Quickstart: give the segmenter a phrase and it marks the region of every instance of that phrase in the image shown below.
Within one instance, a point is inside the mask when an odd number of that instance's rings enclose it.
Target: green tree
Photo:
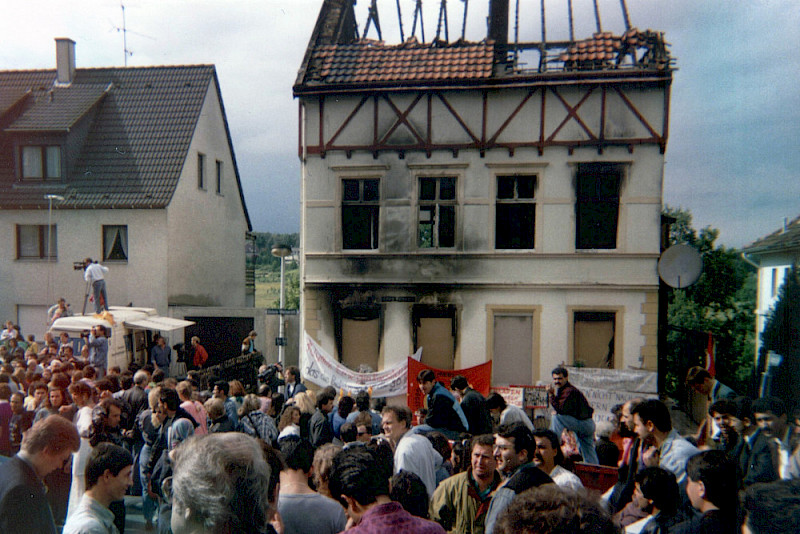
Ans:
[[[299,309],[300,300],[299,277],[299,269],[285,270],[285,296],[284,309]],[[279,293],[272,305],[273,308],[278,308],[280,305],[280,296]]]
[[[674,395],[681,386],[687,366],[702,364],[708,331],[714,336],[717,374],[720,381],[729,385],[742,395],[748,393],[753,372],[753,364],[756,284],[754,269],[742,259],[738,250],[714,245],[720,231],[707,226],[698,232],[692,225],[692,214],[686,210],[666,206],[663,213],[676,221],[670,229],[669,245],[684,243],[694,247],[702,254],[704,266],[702,275],[695,284],[687,288],[670,290],[668,314],[670,330],[667,336],[668,373],[666,379],[667,393]]]
[[[771,394],[781,397],[789,407],[798,405],[800,394],[800,272],[796,263],[789,271],[779,291],[778,299],[766,322],[762,336],[762,342],[760,358],[761,362],[765,361],[767,351],[773,351],[783,357],[783,361],[772,382]],[[760,365],[759,370],[763,370]]]
[[[256,239],[252,256],[247,261],[256,266],[265,268],[270,271],[279,271],[280,267],[280,258],[273,256],[271,252],[272,248],[276,245],[285,245],[295,249],[299,247],[299,233],[287,234],[275,234],[267,232],[254,232]]]

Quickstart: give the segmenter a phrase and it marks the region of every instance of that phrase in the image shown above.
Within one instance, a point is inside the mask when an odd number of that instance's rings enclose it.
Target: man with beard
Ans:
[[[608,498],[611,513],[616,513],[623,509],[631,500],[635,486],[635,476],[640,469],[641,451],[641,441],[633,430],[634,425],[632,413],[632,409],[644,399],[637,398],[628,401],[623,404],[619,419],[618,434],[625,439],[631,440],[630,446],[626,448],[622,459],[623,463],[618,470],[618,481],[613,488]]]
[[[483,534],[492,492],[497,488],[501,481],[494,455],[494,438],[490,433],[474,437],[471,442],[471,459],[470,468],[443,481],[434,492],[430,506],[430,519],[439,523],[447,531]]]

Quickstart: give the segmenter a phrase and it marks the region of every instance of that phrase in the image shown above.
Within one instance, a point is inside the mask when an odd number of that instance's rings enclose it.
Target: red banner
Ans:
[[[492,361],[469,368],[458,370],[444,370],[431,367],[409,357],[408,362],[408,385],[407,402],[412,414],[424,406],[424,395],[421,390],[417,378],[419,372],[425,369],[430,369],[435,373],[437,381],[442,382],[449,390],[450,380],[457,375],[463,375],[472,388],[485,396],[489,395],[491,383]]]

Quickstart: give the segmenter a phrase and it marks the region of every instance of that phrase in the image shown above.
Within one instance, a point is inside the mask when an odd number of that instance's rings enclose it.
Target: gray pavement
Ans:
[[[142,513],[142,509],[141,505],[142,501],[142,497],[129,496],[125,496],[126,512],[126,519],[125,534],[142,534],[155,532],[155,527],[153,530],[149,531],[145,529],[145,521]]]

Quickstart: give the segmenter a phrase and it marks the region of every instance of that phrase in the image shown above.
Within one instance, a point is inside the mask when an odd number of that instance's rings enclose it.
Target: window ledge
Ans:
[[[18,180],[12,183],[12,189],[41,189],[65,191],[67,188],[67,184],[59,179],[45,180],[38,180],[28,179],[26,180]]]

